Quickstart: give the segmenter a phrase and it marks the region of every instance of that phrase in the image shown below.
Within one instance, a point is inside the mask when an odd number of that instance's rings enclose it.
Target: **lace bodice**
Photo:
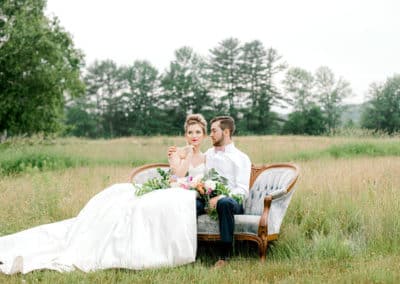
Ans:
[[[189,169],[188,171],[189,175],[194,177],[195,176],[202,174],[204,174],[206,169],[205,164],[206,163],[202,163],[200,164],[195,167],[194,168],[191,164],[189,167]]]

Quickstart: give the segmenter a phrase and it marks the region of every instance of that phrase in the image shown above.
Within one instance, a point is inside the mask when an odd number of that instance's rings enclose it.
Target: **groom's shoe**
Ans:
[[[219,259],[214,265],[214,269],[218,269],[223,267],[227,265],[228,264],[227,260],[221,259]]]

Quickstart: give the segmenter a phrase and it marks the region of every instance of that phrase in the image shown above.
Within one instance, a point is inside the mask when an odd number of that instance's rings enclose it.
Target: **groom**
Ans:
[[[249,192],[249,185],[251,170],[251,163],[248,156],[236,148],[233,142],[232,137],[235,131],[235,123],[233,118],[229,116],[219,116],[211,119],[211,128],[210,135],[214,147],[207,150],[205,154],[206,156],[206,165],[207,169],[213,168],[222,176],[228,179],[228,187],[233,195],[241,195],[244,201],[247,197]],[[209,203],[210,207],[217,209],[222,248],[220,258],[214,266],[219,267],[224,266],[229,257],[232,250],[234,226],[234,214],[243,214],[243,209],[242,205],[232,198],[224,195],[220,195],[212,198]],[[204,204],[201,200],[197,199],[197,215],[204,214]]]

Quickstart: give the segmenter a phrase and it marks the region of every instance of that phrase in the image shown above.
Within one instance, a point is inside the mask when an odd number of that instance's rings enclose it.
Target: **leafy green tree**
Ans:
[[[91,112],[87,111],[95,108],[94,103],[87,100],[86,97],[82,96],[74,99],[66,105],[66,110],[65,127],[66,125],[65,134],[80,137],[85,137],[96,138],[98,134],[96,131],[96,117]]]
[[[275,84],[274,79],[275,75],[286,68],[286,64],[281,61],[281,57],[274,48],[266,49],[260,41],[256,40],[244,44],[240,56],[240,85],[241,93],[245,95],[244,107],[242,111],[247,122],[246,127],[248,131],[259,133],[269,133],[273,129],[276,122],[277,116],[271,112],[271,107],[280,100],[280,95]]]
[[[395,75],[392,77],[387,78],[386,82],[382,84],[372,83],[369,93],[371,97],[369,104],[365,109],[362,115],[361,123],[363,127],[376,130],[382,130],[391,134],[400,131],[400,75]]]
[[[326,125],[326,119],[323,114],[322,110],[313,103],[312,106],[302,111],[298,110],[293,112],[289,114],[288,118],[283,127],[281,131],[285,134],[296,134],[300,135],[304,134],[311,135],[321,135],[327,131]]]
[[[172,123],[177,129],[181,130],[183,121],[188,113],[206,113],[210,111],[210,106],[212,103],[212,98],[210,97],[207,82],[207,70],[206,62],[189,47],[183,47],[175,51],[175,58],[170,64],[169,68],[162,77],[161,84],[164,93],[163,97],[165,104],[165,108],[174,109],[172,117]]]
[[[242,51],[240,57],[240,80],[242,91],[246,96],[245,97],[244,108],[242,109],[246,122],[246,129],[249,131],[254,131],[259,128],[260,120],[260,116],[265,112],[269,113],[270,109],[270,105],[261,106],[261,98],[266,91],[267,87],[267,73],[266,58],[267,52],[263,45],[260,41],[252,41],[243,45]],[[260,112],[261,108],[264,110]]]
[[[65,101],[64,95],[75,96],[84,93],[84,85],[80,78],[80,70],[83,60],[81,52],[75,48],[70,36],[60,25],[58,20],[45,17],[43,12],[46,2],[42,0],[2,0],[0,9],[0,131],[7,131],[12,134],[26,133],[30,134],[41,131],[46,132],[52,132],[60,130]]]
[[[313,106],[312,103],[314,101],[313,86],[314,80],[313,75],[309,72],[303,69],[298,67],[294,67],[289,69],[286,74],[285,78],[282,82],[285,90],[286,102],[293,107],[294,111],[304,112],[308,109]]]
[[[330,131],[338,127],[340,122],[340,118],[342,111],[342,105],[343,99],[349,96],[352,92],[349,83],[341,78],[337,81],[334,74],[328,67],[322,67],[318,68],[315,74],[315,78],[316,94],[323,111],[326,117],[328,127]]]
[[[97,137],[113,137],[117,135],[115,132],[115,128],[118,123],[114,119],[118,111],[121,98],[122,80],[121,75],[121,71],[114,61],[110,60],[105,60],[103,61],[96,61],[87,68],[87,72],[84,79],[87,87],[87,100],[94,103],[86,105],[92,107],[86,111],[92,113],[96,121],[96,129]]]
[[[218,91],[222,92],[221,101],[227,108],[220,111],[222,112],[226,111],[226,112],[233,117],[237,117],[237,110],[236,105],[240,99],[239,97],[241,93],[240,78],[240,62],[239,60],[241,49],[239,40],[235,38],[229,38],[220,42],[218,46],[210,50],[209,66],[211,74],[210,75],[210,80],[214,89]]]
[[[126,90],[123,95],[124,104],[127,109],[123,112],[127,113],[130,130],[130,134],[139,135],[148,135],[156,133],[159,133],[159,127],[161,127],[162,123],[158,125],[153,122],[158,121],[160,104],[159,101],[159,87],[160,83],[159,81],[158,70],[149,63],[151,62],[137,60],[129,67],[124,69],[123,76]]]

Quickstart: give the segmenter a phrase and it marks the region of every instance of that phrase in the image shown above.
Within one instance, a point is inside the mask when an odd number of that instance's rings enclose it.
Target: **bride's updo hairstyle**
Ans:
[[[186,117],[186,122],[185,120],[184,127],[185,133],[186,133],[189,126],[192,125],[198,124],[202,129],[203,130],[203,134],[206,135],[207,133],[207,122],[203,116],[204,115],[198,114],[191,114]]]

